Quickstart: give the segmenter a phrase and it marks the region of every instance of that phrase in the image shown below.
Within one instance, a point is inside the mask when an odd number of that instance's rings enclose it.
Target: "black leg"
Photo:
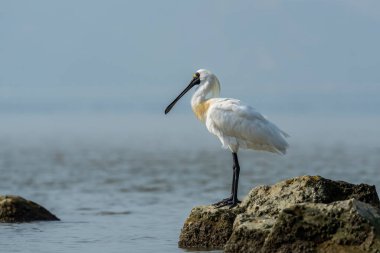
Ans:
[[[237,197],[238,190],[238,186],[240,170],[240,166],[238,160],[237,153],[233,153],[234,171],[234,177],[233,190],[232,203],[231,207],[235,206],[240,202]]]
[[[235,206],[240,202],[237,197],[238,187],[238,182],[239,178],[240,168],[238,161],[237,153],[232,153],[233,157],[233,174],[231,192],[231,196],[228,198],[226,198],[218,202],[213,204],[213,205],[217,207],[221,207],[229,205],[230,207],[231,208]]]
[[[230,198],[232,199],[234,192],[235,187],[236,175],[235,165],[233,165],[233,175],[231,187],[231,193]]]

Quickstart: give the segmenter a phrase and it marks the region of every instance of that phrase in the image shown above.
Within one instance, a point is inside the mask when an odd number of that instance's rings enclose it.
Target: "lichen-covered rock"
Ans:
[[[271,220],[270,226],[264,228],[253,225],[261,220],[253,218],[249,223],[241,223],[235,227],[233,233],[230,238],[225,247],[225,252],[250,252],[261,253],[284,252],[300,253],[307,252],[375,252],[380,249],[380,210],[366,203],[352,199],[348,200],[333,202],[329,204],[317,203],[308,203],[296,204],[282,210],[273,224]]]
[[[317,176],[303,176],[280,182],[272,186],[260,186],[253,189],[239,206],[233,209],[225,208],[218,209],[208,206],[194,208],[186,221],[180,237],[179,247],[190,248],[204,248],[221,249],[223,244],[226,252],[262,253],[279,252],[374,252],[380,253],[380,203],[375,187],[363,184],[356,185],[338,181],[333,181]]]
[[[4,196],[0,195],[0,222],[5,223],[17,223],[21,222],[42,221],[50,221],[59,220],[58,218],[43,207],[33,202],[18,196],[8,195]]]
[[[246,209],[246,213],[255,213],[256,216],[263,216],[268,215],[276,217],[280,211],[294,204],[303,203],[330,203],[335,201],[346,200],[353,198],[371,205],[380,208],[380,202],[375,187],[364,184],[356,185],[341,181],[334,181],[318,176],[301,176],[298,177],[282,181],[272,186],[260,186],[252,189],[248,195],[244,200],[241,206]]]

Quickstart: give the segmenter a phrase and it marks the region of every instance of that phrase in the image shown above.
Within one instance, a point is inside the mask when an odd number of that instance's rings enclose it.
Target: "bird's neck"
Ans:
[[[205,122],[206,115],[211,103],[210,100],[212,98],[218,97],[220,88],[219,87],[219,82],[217,83],[205,83],[200,85],[192,97],[191,102],[192,109],[194,113],[199,120],[203,122]],[[208,82],[210,81],[205,81]]]
[[[191,101],[191,105],[194,106],[195,106],[204,102],[208,99],[207,96],[209,92],[207,91],[206,86],[199,86],[196,90],[192,97]]]

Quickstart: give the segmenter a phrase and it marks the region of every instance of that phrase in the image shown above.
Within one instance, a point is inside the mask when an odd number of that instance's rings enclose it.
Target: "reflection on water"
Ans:
[[[62,142],[38,141],[25,145],[2,138],[0,148],[0,171],[1,179],[0,194],[16,194],[40,203],[61,218],[60,222],[42,222],[23,224],[1,224],[0,243],[3,252],[183,252],[177,245],[178,236],[184,220],[193,206],[215,202],[228,195],[232,176],[232,162],[230,152],[220,149],[216,144],[212,149],[201,145],[199,149],[172,145],[161,147],[132,146],[118,143],[75,141]],[[240,152],[241,165],[240,190],[241,199],[252,187],[262,184],[270,184],[286,178],[308,174],[359,183],[363,182],[380,186],[378,175],[380,164],[380,149],[372,146],[351,146],[338,143],[324,145],[313,145],[293,144],[286,156],[255,152]]]

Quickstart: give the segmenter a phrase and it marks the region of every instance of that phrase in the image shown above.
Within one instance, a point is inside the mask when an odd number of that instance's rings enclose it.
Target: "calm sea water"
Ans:
[[[229,194],[232,173],[230,152],[221,149],[218,141],[208,134],[201,125],[188,115],[189,121],[173,117],[163,122],[158,117],[144,123],[131,116],[122,120],[118,117],[94,119],[51,117],[43,120],[37,116],[8,117],[0,128],[0,194],[11,194],[20,195],[44,206],[60,218],[60,222],[37,222],[22,224],[0,224],[0,242],[1,252],[185,252],[177,247],[178,237],[182,226],[192,207],[216,202]],[[376,128],[367,125],[363,128],[352,126],[341,128],[336,124],[328,127],[326,122],[312,124],[310,120],[295,124],[292,119],[279,124],[293,136],[289,140],[291,147],[286,157],[260,152],[240,152],[241,173],[239,193],[242,199],[253,186],[271,184],[283,179],[306,174],[315,175],[357,183],[369,183],[380,187],[380,147]],[[342,121],[341,126],[346,124],[347,119]]]

